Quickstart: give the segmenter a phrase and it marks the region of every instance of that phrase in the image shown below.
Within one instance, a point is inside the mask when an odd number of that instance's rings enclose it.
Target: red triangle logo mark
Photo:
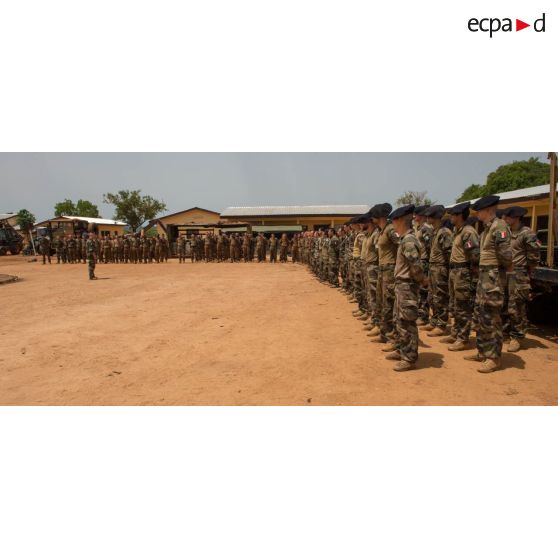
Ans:
[[[516,31],[519,31],[528,27],[530,27],[530,24],[524,22],[518,19],[516,19]]]

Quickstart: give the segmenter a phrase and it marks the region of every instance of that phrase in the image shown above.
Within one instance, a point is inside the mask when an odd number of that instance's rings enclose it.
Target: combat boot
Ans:
[[[412,370],[415,368],[415,364],[404,360],[400,360],[393,368],[394,371],[399,372],[407,371]]]
[[[481,373],[490,373],[495,371],[499,369],[500,367],[500,361],[499,359],[495,359],[487,358],[483,363],[477,370]]]
[[[457,339],[452,335],[448,335],[450,336],[442,337],[439,341],[442,343],[449,344],[453,344],[455,343]]]
[[[393,351],[397,352],[398,350],[397,346],[393,343],[391,342],[381,349],[382,352],[393,352]]]
[[[371,330],[372,335],[379,335],[380,333],[380,329],[377,325]]]
[[[428,331],[427,336],[430,337],[440,337],[445,335],[446,331],[445,330],[438,327],[435,328],[431,330],[426,330]]]
[[[359,317],[365,314],[359,309],[355,310],[352,313],[353,316],[358,318]]]
[[[512,338],[507,349],[507,352],[513,353],[517,352],[522,349],[521,348],[521,344],[520,339],[516,338]]]
[[[373,328],[372,324],[366,324],[363,326],[363,330],[367,331],[371,331]]]
[[[429,323],[423,327],[422,328],[423,331],[431,332],[434,328],[435,329],[433,325]]]
[[[361,321],[365,321],[369,319],[369,314],[365,313],[362,314],[362,315],[357,318]]]
[[[398,351],[394,351],[392,352],[391,352],[385,356],[385,359],[388,360],[400,361],[401,359],[401,357]]]
[[[370,340],[370,342],[375,343],[385,343],[387,342],[386,338],[381,335],[379,335],[372,337]]]
[[[485,360],[485,358],[481,355],[477,353],[477,354],[463,356],[464,360],[476,362],[484,362]]]
[[[455,342],[448,347],[448,350],[453,352],[466,350],[468,347],[467,348],[467,343],[461,340],[456,340]]]

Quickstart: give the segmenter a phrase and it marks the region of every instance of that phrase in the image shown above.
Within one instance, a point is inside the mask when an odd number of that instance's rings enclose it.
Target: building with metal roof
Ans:
[[[336,227],[341,225],[353,217],[365,213],[369,210],[370,205],[297,205],[295,206],[250,206],[228,207],[221,212],[221,219],[226,222],[232,220],[242,221],[256,230],[254,227],[262,227],[271,231],[270,227],[286,227],[285,231],[317,230],[321,228]]]
[[[125,222],[116,220],[78,216],[58,216],[35,224],[35,228],[47,228],[53,231],[53,234],[58,235],[62,234],[66,235],[78,232],[93,231],[100,235],[116,234],[120,235],[124,233],[124,229],[127,225]]]
[[[529,222],[532,229],[537,232],[537,235],[543,246],[546,246],[548,238],[548,233],[550,189],[550,184],[498,193],[496,195],[500,196],[499,208],[506,208],[512,206],[520,206],[527,209],[527,213],[525,219]],[[446,206],[448,209],[457,204],[451,204]],[[478,199],[469,200],[473,203]]]

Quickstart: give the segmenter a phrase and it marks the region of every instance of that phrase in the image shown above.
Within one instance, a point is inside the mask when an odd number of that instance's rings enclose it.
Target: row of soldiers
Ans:
[[[343,291],[358,307],[353,313],[364,325],[372,342],[385,344],[386,359],[397,361],[393,370],[402,371],[413,369],[418,358],[418,327],[422,327],[429,337],[438,337],[452,351],[463,351],[469,348],[471,330],[476,333],[476,353],[464,357],[479,363],[478,372],[489,373],[500,368],[504,335],[509,337],[508,352],[515,352],[521,349],[527,326],[526,308],[530,295],[530,278],[540,259],[540,244],[535,233],[521,221],[527,210],[517,206],[498,211],[499,196],[487,196],[472,204],[465,202],[447,209],[440,205],[416,207],[408,204],[393,211],[390,204],[377,204],[366,214],[355,218],[337,231],[307,233],[302,240],[302,258],[319,280]],[[477,220],[483,233],[476,232]],[[477,212],[475,217],[470,216],[471,209]]]
[[[101,237],[93,236],[96,261],[102,263],[160,263],[168,261],[170,254],[170,245],[165,235],[159,235],[148,237],[137,234],[108,236]],[[51,253],[54,246],[57,264],[87,263],[87,234],[82,235],[68,235],[57,238],[52,246],[50,238],[46,235],[40,238],[40,251],[42,255],[43,263],[51,263]]]
[[[279,238],[273,233],[267,238],[261,233],[255,236],[250,233],[241,234],[233,233],[229,236],[221,233],[217,234],[210,233],[204,236],[198,235],[189,236],[182,234],[178,237],[176,249],[180,264],[185,262],[189,255],[192,262],[224,262],[228,261],[232,263],[243,261],[247,263],[256,260],[261,263],[266,262],[268,252],[270,264],[278,262],[287,263],[290,252],[294,264],[299,260],[299,243],[300,235],[295,235],[291,241],[285,233]]]

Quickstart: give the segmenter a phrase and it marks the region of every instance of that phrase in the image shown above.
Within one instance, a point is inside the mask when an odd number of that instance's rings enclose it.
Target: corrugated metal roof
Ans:
[[[6,220],[14,217],[18,214],[14,213],[0,213],[0,220]]]
[[[120,221],[111,220],[107,219],[76,216],[69,216],[65,215],[61,217],[68,219],[84,221],[90,223],[96,224],[115,225],[126,226],[127,223]]]
[[[252,206],[228,207],[221,213],[221,217],[261,217],[284,216],[325,216],[338,215],[347,216],[360,215],[369,211],[370,206],[366,205],[307,205],[299,206]]]
[[[513,191],[503,192],[497,194],[500,198],[501,201],[511,200],[525,198],[529,198],[538,196],[542,196],[550,193],[550,185],[544,185],[526,188],[514,190]],[[448,208],[452,207],[457,204],[454,203],[444,207]],[[471,203],[477,202],[476,201],[481,198],[471,199]]]
[[[259,225],[256,226],[252,226],[252,231],[257,233],[261,232],[263,233],[267,232],[271,233],[278,232],[302,232],[302,225],[273,225],[271,226]]]

